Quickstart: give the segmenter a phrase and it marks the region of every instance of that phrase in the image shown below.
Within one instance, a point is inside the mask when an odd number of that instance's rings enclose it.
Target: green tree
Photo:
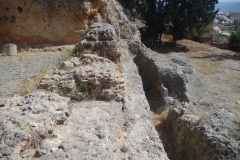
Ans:
[[[145,10],[146,11],[142,13],[144,14],[142,14],[146,22],[147,26],[147,31],[151,36],[152,40],[154,40],[158,38],[158,34],[159,30],[158,32],[159,25],[160,23],[158,22],[159,20],[157,6],[156,0],[147,0],[146,2],[146,6],[147,6]]]
[[[194,29],[197,33],[201,33],[204,28],[213,20],[218,10],[214,12],[215,6],[218,2],[218,0],[119,0],[122,5],[127,8],[133,12],[141,12],[142,15],[146,22],[146,29],[148,33],[153,41],[161,37],[161,34],[167,30],[173,35],[173,42],[176,43],[176,41],[181,39]]]
[[[159,0],[158,3],[158,13],[159,21],[157,22],[161,23],[159,25],[158,31],[159,29],[158,33],[159,31],[160,40],[161,42],[161,37],[162,33],[164,33],[166,31],[168,22],[168,15],[165,9],[166,1],[167,0]]]
[[[213,20],[215,16],[218,11],[214,11],[215,6],[218,2],[218,0],[167,0],[166,7],[165,5],[165,10],[167,11],[169,18],[169,28],[170,32],[173,36],[173,42],[176,43],[176,40],[179,40],[183,38],[190,31],[195,28],[197,32],[206,26]]]
[[[240,51],[240,30],[236,30],[238,31],[231,31],[230,42],[230,48],[237,51]]]
[[[198,33],[202,30],[201,29],[205,28],[214,20],[216,13],[217,15],[218,10],[215,11],[215,6],[218,2],[218,0],[200,0],[200,3],[198,0],[198,3],[194,3],[194,1],[193,2],[195,6],[196,10],[193,10],[189,13],[190,15],[192,11],[196,17],[193,22],[193,26],[197,29]]]
[[[141,11],[142,15],[146,22],[146,30],[149,35],[150,36],[152,41],[152,46],[155,40],[160,39],[161,41],[161,35],[166,29],[166,18],[165,5],[166,0],[145,0],[147,1],[142,1],[142,4],[143,6],[140,11]]]
[[[221,19],[218,19],[219,23],[225,22],[227,21],[223,18],[219,18]]]
[[[140,8],[143,7],[142,2],[141,0],[117,0],[123,7],[129,10],[130,10],[131,13],[134,14],[138,12],[139,12]]]

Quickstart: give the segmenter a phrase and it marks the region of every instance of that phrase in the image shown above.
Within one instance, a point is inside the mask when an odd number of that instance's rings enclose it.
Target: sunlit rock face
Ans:
[[[2,0],[0,3],[0,44],[14,43],[23,45],[40,44],[64,44],[75,43],[79,41],[83,36],[84,32],[89,26],[95,22],[105,22],[109,5],[109,0],[80,0],[76,1],[72,0],[65,1],[59,0],[50,1],[46,0],[12,0],[10,4],[8,0]]]

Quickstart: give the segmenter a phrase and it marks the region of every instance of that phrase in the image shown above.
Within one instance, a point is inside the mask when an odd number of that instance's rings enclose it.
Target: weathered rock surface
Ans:
[[[6,98],[4,107],[1,108],[0,124],[1,128],[1,151],[3,156],[7,158],[17,159],[35,157],[41,157],[45,155],[49,154],[52,149],[50,144],[51,142],[45,141],[46,139],[50,139],[51,136],[57,138],[53,134],[48,134],[47,129],[53,126],[55,127],[58,124],[54,116],[60,113],[67,114],[71,115],[71,108],[68,104],[70,98],[65,98],[53,93],[35,92],[24,97],[16,96],[10,98]],[[61,111],[57,111],[60,106],[62,109]],[[33,148],[36,151],[32,151]]]
[[[107,59],[96,55],[89,54],[85,54],[80,58],[74,57],[67,61],[63,62],[62,67],[58,70],[54,71],[50,74],[45,75],[42,80],[38,85],[38,89],[44,89],[66,95],[75,96],[79,95],[80,96],[89,96],[90,99],[112,100],[114,99],[118,101],[122,101],[125,94],[125,89],[124,78],[122,74],[121,68],[114,63]]]
[[[157,102],[163,106],[165,105],[169,105],[169,99],[172,97],[184,102],[189,102],[190,98],[187,91],[187,85],[188,81],[184,73],[179,73],[177,68],[170,66],[167,59],[163,56],[159,55],[155,52],[145,47],[141,42],[135,41],[129,41],[129,48],[132,53],[136,55],[135,60],[134,58],[135,62],[139,67],[139,71],[142,78],[145,91],[149,91],[153,88],[156,93],[156,95],[161,98]]]
[[[25,45],[28,44],[66,44],[78,42],[83,36],[85,30],[91,25],[96,22],[106,22],[115,25],[118,30],[118,34],[121,35],[119,30],[121,27],[123,37],[134,35],[131,33],[137,32],[137,28],[134,27],[122,11],[122,7],[116,2],[113,0],[83,0],[77,1],[73,0],[67,1],[62,1],[58,0],[52,1],[45,0],[41,1],[27,0],[26,1],[18,0],[11,1],[11,4],[5,0],[0,1],[0,44],[5,44],[12,43]],[[119,26],[119,22],[121,22],[120,28]]]
[[[107,15],[107,23],[113,24],[100,24],[94,25],[86,32],[85,43],[90,42],[96,44],[98,41],[101,45],[95,52],[93,48],[88,49],[92,53],[101,53],[99,49],[103,48],[107,49],[107,59],[90,53],[84,48],[82,52],[87,52],[79,58],[76,57],[64,62],[60,68],[44,76],[42,80],[38,85],[38,89],[44,89],[59,93],[59,94],[72,97],[77,99],[81,93],[87,94],[91,94],[91,98],[108,101],[100,101],[92,100],[78,102],[70,101],[70,98],[62,97],[55,93],[43,91],[36,91],[24,97],[16,96],[1,100],[0,124],[1,142],[1,157],[8,159],[97,159],[115,160],[124,159],[134,159],[145,160],[158,159],[163,160],[168,159],[161,142],[150,119],[149,108],[141,83],[141,79],[137,72],[137,68],[133,61],[120,64],[116,64],[111,61],[120,61],[120,37],[134,39],[138,32],[122,11],[122,7],[116,1],[112,0],[108,2],[110,6]],[[122,69],[120,65],[124,66],[124,72],[127,73],[125,79]],[[98,4],[103,3],[100,0]],[[111,44],[109,47],[105,44]]]
[[[156,53],[148,49],[139,42],[133,41],[128,41],[129,49],[131,52],[136,54],[135,61],[139,68],[140,73],[142,77],[144,89],[152,110],[162,116],[166,116],[166,117],[157,129],[160,132],[164,147],[170,159],[238,159],[240,156],[239,147],[240,125],[239,127],[240,121],[236,116],[238,114],[236,104],[216,95],[212,86],[206,78],[193,67],[190,60],[177,53],[172,53],[165,56]],[[161,115],[166,109],[170,111],[165,115]]]
[[[1,141],[0,152],[4,158],[11,159],[88,159],[104,159],[108,160],[131,159],[149,160],[156,159],[164,160],[168,159],[161,142],[150,120],[149,112],[149,108],[141,83],[141,79],[138,74],[137,69],[133,61],[122,63],[128,76],[126,77],[128,96],[124,103],[113,101],[109,102],[99,101],[93,101],[71,102],[69,98],[62,97],[55,93],[37,91],[24,97],[16,96],[5,99],[4,107],[0,107],[0,125]],[[58,123],[60,114],[63,119],[63,123]]]
[[[0,158],[7,159],[100,159],[113,160],[124,159],[155,160],[176,159],[182,160],[193,159],[199,160],[239,159],[240,155],[240,122],[237,116],[238,112],[238,97],[233,96],[234,104],[228,99],[234,95],[230,93],[220,98],[216,93],[216,87],[194,67],[191,59],[184,57],[178,53],[172,53],[164,56],[156,53],[147,48],[139,41],[140,37],[130,13],[125,10],[114,0],[95,0],[91,1],[86,0],[70,5],[71,1],[66,2],[54,1],[61,4],[56,7],[52,2],[26,1],[24,8],[17,2],[8,6],[4,1],[0,2],[0,9],[4,10],[3,14],[17,7],[18,16],[12,15],[0,15],[0,21],[7,22],[1,24],[0,31],[6,31],[2,39],[3,43],[12,41],[21,42],[44,43],[48,42],[55,43],[74,42],[68,34],[73,30],[81,30],[78,41],[83,35],[82,31],[89,27],[81,40],[78,44],[78,48],[81,58],[72,58],[64,62],[60,68],[44,76],[37,88],[50,91],[36,91],[23,97],[17,96],[0,100]],[[24,26],[21,16],[31,14],[34,9],[40,21],[30,19]],[[150,109],[160,116],[159,121],[159,126],[154,127],[149,113]],[[238,76],[238,66],[234,62],[233,66],[223,65],[224,68],[234,68]],[[74,14],[68,13],[64,10],[59,10],[60,7],[73,9]],[[223,57],[209,57],[215,61],[223,60]],[[81,100],[86,99],[86,101],[72,101],[68,98],[60,96],[68,96],[75,100]],[[39,16],[39,10],[44,10],[43,17]],[[18,22],[18,32],[13,25]],[[43,28],[45,24],[49,24],[49,28]],[[71,30],[66,34],[67,29]],[[40,19],[44,18],[44,23]],[[10,26],[6,30],[6,25]],[[233,83],[237,83],[236,78]]]
[[[161,137],[163,141],[164,145],[169,157],[176,159],[239,159],[239,127],[240,121],[234,114],[227,111],[223,109],[211,112],[207,115],[200,118],[200,120],[198,116],[194,115],[186,109],[175,108],[170,110],[167,118],[165,122],[162,126]]]
[[[116,30],[117,35],[122,39],[140,39],[140,33],[137,28],[135,23],[124,13],[126,13],[124,8],[116,1],[114,0],[110,0],[109,3],[109,8],[107,16],[106,22],[112,25],[113,25]]]
[[[138,73],[136,63],[135,65],[132,59],[128,61],[122,62],[125,78],[126,84],[126,88],[128,95],[124,104],[124,111],[130,119],[127,121],[126,125],[129,126],[128,132],[127,141],[129,145],[129,151],[127,159],[131,159],[131,157],[135,157],[135,159],[152,159],[167,160],[168,158],[163,147],[162,142],[158,137],[158,135],[152,124],[150,117],[149,110],[149,105],[143,91],[142,86],[141,78]],[[142,143],[134,143],[139,141],[140,138]]]
[[[121,54],[119,50],[120,50],[120,41],[119,37],[116,33],[115,29],[111,24],[105,23],[95,23],[87,29],[84,36],[82,40],[77,44],[78,52],[82,54],[94,54],[98,55],[102,57],[105,57],[113,61],[119,61]]]
[[[201,136],[201,132],[205,131],[206,137],[205,143],[205,145],[210,143],[206,141],[207,140],[211,139],[211,145],[217,145],[213,147],[216,150],[210,151],[208,149],[209,154],[213,154],[214,156],[213,157],[221,158],[221,159],[225,158],[230,159],[239,158],[239,154],[240,146],[239,142],[240,140],[240,122],[238,118],[233,113],[229,112],[224,109],[220,109],[220,110],[210,112],[209,114],[204,117],[199,121],[199,125],[197,126],[197,130]]]
[[[90,25],[95,22],[104,22],[106,19],[109,2],[108,0],[84,1],[82,0],[77,2],[73,0],[67,1],[46,1],[48,0],[40,1],[35,1],[31,0],[23,1],[24,0],[16,1],[12,1],[11,4],[4,0],[0,2],[0,23],[1,21],[0,30],[1,36],[0,40],[0,44],[10,43],[23,44],[57,44],[76,43],[83,35],[85,29]]]

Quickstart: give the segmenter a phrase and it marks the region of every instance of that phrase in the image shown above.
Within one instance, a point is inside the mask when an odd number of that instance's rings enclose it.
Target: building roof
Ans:
[[[225,25],[219,24],[215,24],[215,26],[216,26],[221,30],[223,30],[224,26]]]

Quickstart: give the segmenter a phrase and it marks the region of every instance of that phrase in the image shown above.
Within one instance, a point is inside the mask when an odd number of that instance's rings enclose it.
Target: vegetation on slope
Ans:
[[[203,0],[199,1],[191,0],[186,1],[180,0],[127,0],[129,1],[123,0],[118,0],[123,6],[127,8],[133,13],[141,13],[146,22],[147,27],[146,28],[147,33],[149,34],[152,40],[156,40],[160,37],[161,39],[161,34],[165,32],[171,33],[173,36],[173,42],[181,39],[194,29],[198,33],[202,31],[214,18],[218,11],[219,10],[215,11],[215,6],[218,2],[218,0]]]
[[[236,30],[238,31],[231,31],[230,42],[230,48],[237,51],[240,51],[240,30]]]

